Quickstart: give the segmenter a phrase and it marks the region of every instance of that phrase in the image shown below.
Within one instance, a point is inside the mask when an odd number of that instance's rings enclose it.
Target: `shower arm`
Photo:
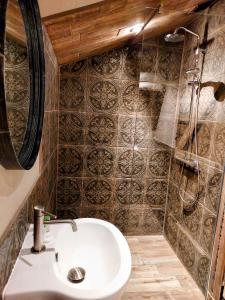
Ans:
[[[197,65],[199,60],[200,46],[200,36],[194,32],[186,28],[181,26],[181,27],[176,28],[174,32],[175,34],[179,34],[177,33],[182,30],[196,37],[197,39],[197,47],[195,52],[196,58],[196,67]]]

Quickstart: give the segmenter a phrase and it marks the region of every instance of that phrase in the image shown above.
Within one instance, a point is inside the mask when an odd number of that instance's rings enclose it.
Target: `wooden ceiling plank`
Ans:
[[[189,10],[192,10],[200,4],[207,1],[207,0],[122,0],[104,0],[104,1],[61,14],[50,17],[44,19],[45,24],[53,45],[55,51],[60,64],[69,62],[73,60],[80,60],[96,54],[101,53],[107,49],[111,49],[119,46],[131,41],[139,42],[143,38],[151,37],[162,34],[171,30],[190,21],[192,17]],[[146,24],[146,20],[150,20],[153,17],[142,33],[137,36],[129,31],[131,27],[137,24]],[[160,14],[157,13],[161,4]]]

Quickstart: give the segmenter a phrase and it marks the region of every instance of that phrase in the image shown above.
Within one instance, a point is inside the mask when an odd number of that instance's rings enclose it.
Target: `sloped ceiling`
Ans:
[[[57,0],[39,0],[42,17],[53,45],[59,64],[65,64],[74,61],[78,61],[114,48],[127,43],[140,41],[143,35],[150,37],[160,35],[188,22],[193,18],[192,12],[201,4],[210,0],[114,0],[104,0],[100,1],[94,0],[85,0],[81,1],[69,0],[65,1]]]

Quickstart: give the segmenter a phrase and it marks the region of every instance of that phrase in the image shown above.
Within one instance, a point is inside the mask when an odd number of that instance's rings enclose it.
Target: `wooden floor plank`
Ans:
[[[166,240],[163,236],[128,236],[127,240],[131,250],[132,256],[132,272],[130,280],[126,288],[126,291],[121,300],[194,300],[205,300],[203,295],[174,252]]]

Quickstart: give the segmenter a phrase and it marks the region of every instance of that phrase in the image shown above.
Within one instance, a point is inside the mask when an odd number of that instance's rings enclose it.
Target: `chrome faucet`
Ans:
[[[31,251],[37,253],[42,251],[45,250],[45,246],[43,242],[44,236],[44,224],[51,224],[64,223],[70,223],[73,231],[77,231],[77,227],[75,221],[73,220],[67,219],[63,220],[57,219],[57,216],[48,212],[45,212],[44,207],[40,205],[36,205],[34,208],[34,243]],[[49,221],[44,221],[44,215],[48,215],[54,219]]]

